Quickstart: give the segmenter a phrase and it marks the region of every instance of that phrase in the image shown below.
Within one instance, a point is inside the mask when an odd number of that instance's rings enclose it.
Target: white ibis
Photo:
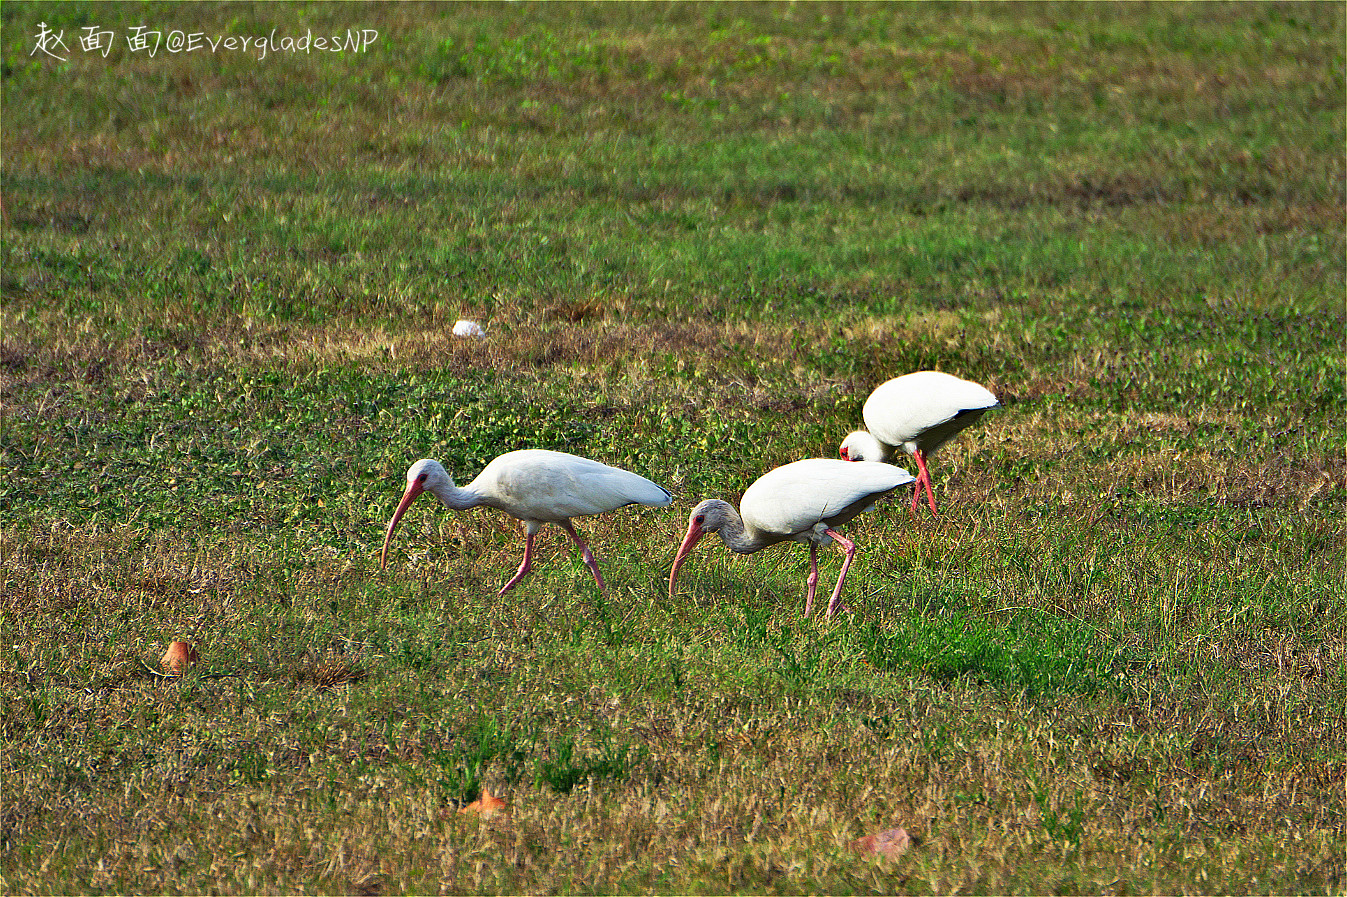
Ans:
[[[736,553],[749,554],[781,541],[792,540],[809,543],[811,566],[807,582],[806,618],[811,612],[818,578],[817,547],[835,542],[845,551],[845,558],[826,613],[829,618],[838,610],[844,581],[855,554],[855,544],[834,529],[873,507],[878,499],[915,479],[906,470],[886,464],[870,462],[854,463],[833,459],[816,458],[798,461],[773,469],[752,483],[741,497],[739,513],[730,504],[718,499],[705,499],[692,511],[687,532],[676,554],[669,580],[669,594],[672,599],[678,570],[696,543],[708,532],[718,532],[725,544]]]
[[[961,430],[977,422],[987,410],[1000,406],[996,396],[978,384],[936,371],[921,371],[889,380],[875,389],[863,405],[863,418],[870,431],[855,431],[847,436],[840,448],[841,458],[853,461],[889,461],[898,447],[914,457],[919,471],[915,482],[911,510],[916,513],[923,486],[932,515],[937,514],[926,458]]]
[[[458,488],[438,460],[420,459],[409,468],[405,492],[389,524],[381,557],[381,569],[386,566],[388,547],[401,518],[415,497],[428,490],[450,509],[463,510],[482,505],[502,510],[524,522],[525,544],[524,558],[516,574],[498,591],[502,594],[514,586],[531,570],[534,538],[543,523],[552,523],[564,530],[578,547],[598,586],[607,595],[606,586],[591,550],[577,534],[569,518],[609,512],[632,503],[661,508],[670,504],[673,497],[663,488],[637,474],[574,455],[548,450],[517,450],[494,458],[468,486]]]

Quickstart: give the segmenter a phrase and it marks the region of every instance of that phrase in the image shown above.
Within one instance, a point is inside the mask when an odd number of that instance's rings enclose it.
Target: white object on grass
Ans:
[[[889,461],[899,448],[914,457],[918,468],[911,509],[916,513],[923,488],[932,514],[937,514],[926,459],[958,432],[975,423],[989,410],[1000,406],[996,396],[980,385],[948,374],[932,371],[921,371],[889,380],[875,389],[864,404],[863,416],[869,431],[857,431],[848,435],[841,447],[841,457],[854,461]]]
[[[386,566],[388,549],[399,522],[414,499],[423,492],[430,492],[450,509],[463,510],[479,506],[495,507],[523,521],[525,533],[525,557],[517,573],[499,591],[500,595],[512,588],[531,570],[535,534],[544,523],[551,523],[562,529],[578,547],[600,590],[608,594],[593,553],[573,528],[570,518],[605,513],[632,504],[663,508],[673,502],[669,491],[637,474],[574,455],[546,450],[517,450],[494,458],[471,483],[458,488],[440,463],[432,459],[421,459],[408,468],[406,489],[389,524],[381,557],[381,569]]]
[[[705,499],[692,511],[687,531],[675,557],[669,579],[669,596],[672,600],[679,568],[698,541],[708,532],[718,532],[726,545],[736,553],[749,554],[776,543],[792,540],[810,544],[811,562],[804,615],[811,614],[818,578],[817,547],[835,542],[846,552],[844,562],[825,614],[830,618],[842,607],[840,596],[847,573],[855,554],[855,544],[834,529],[873,507],[878,499],[915,479],[906,470],[888,464],[813,458],[797,461],[771,470],[750,485],[741,498],[739,512],[722,499]]]

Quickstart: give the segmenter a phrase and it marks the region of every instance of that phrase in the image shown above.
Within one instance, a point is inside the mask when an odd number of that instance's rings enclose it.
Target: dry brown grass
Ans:
[[[218,755],[186,733],[155,749],[154,777],[170,785],[158,799],[146,800],[151,780],[132,777],[124,804],[101,794],[95,803],[65,805],[68,838],[98,833],[124,812],[130,815],[95,867],[77,874],[99,890],[137,879],[160,889],[197,889],[213,879],[247,891],[280,883],[325,889],[502,891],[579,878],[587,890],[642,891],[674,878],[695,889],[789,891],[800,877],[830,882],[833,888],[953,890],[984,887],[1037,890],[1048,882],[1032,869],[1053,867],[1056,886],[1071,890],[1102,872],[1115,883],[1171,861],[1176,851],[1202,868],[1197,880],[1246,882],[1251,861],[1289,820],[1308,837],[1295,852],[1294,868],[1261,870],[1280,878],[1331,878],[1343,874],[1334,831],[1342,815],[1322,799],[1342,788],[1343,768],[1268,758],[1268,736],[1246,722],[1215,717],[1193,729],[1192,706],[1146,704],[1105,713],[1075,703],[1045,710],[1013,704],[998,712],[979,705],[975,725],[959,700],[913,683],[905,697],[885,706],[892,728],[883,736],[846,715],[833,719],[825,739],[810,716],[786,703],[765,714],[742,707],[687,708],[675,717],[596,694],[589,709],[639,737],[651,753],[639,776],[621,785],[592,787],[561,796],[527,784],[504,788],[510,815],[483,822],[447,811],[438,790],[408,783],[397,759],[416,756],[405,744],[395,751],[337,740],[316,753],[263,746],[268,768],[284,774],[283,787],[260,784],[211,798],[201,779]],[[897,865],[856,860],[845,847],[851,838],[898,823],[919,837],[919,847]],[[367,771],[336,793],[328,783],[355,757]],[[35,809],[22,800],[8,807],[6,825],[21,827]],[[1150,840],[1159,818],[1183,843]],[[1045,815],[1062,828],[1058,841],[1043,841]],[[15,781],[34,786],[39,770],[13,771]],[[316,823],[331,812],[343,821],[336,831]],[[103,699],[110,720],[130,706]],[[717,745],[709,766],[702,745]]]
[[[395,737],[342,711],[382,693],[394,713],[424,713],[396,695],[411,683],[389,654],[335,645],[294,654],[265,651],[240,664],[221,655],[256,622],[258,584],[275,562],[244,543],[222,542],[188,551],[173,537],[146,538],[123,527],[91,535],[62,528],[5,554],[8,635],[26,648],[6,677],[10,692],[41,696],[40,738],[65,747],[24,765],[6,764],[5,838],[46,837],[53,853],[6,872],[8,887],[26,891],[56,879],[84,881],[91,890],[121,890],[131,881],[158,890],[298,888],[358,892],[533,890],[567,880],[603,892],[659,889],[790,891],[804,878],[833,890],[1076,889],[1105,880],[1119,887],[1142,870],[1194,863],[1197,879],[1254,889],[1263,874],[1286,880],[1340,880],[1343,764],[1321,752],[1347,738],[1340,720],[1319,704],[1338,693],[1347,645],[1339,636],[1313,645],[1291,635],[1226,634],[1185,643],[1179,654],[1238,673],[1239,681],[1150,682],[1127,702],[995,700],[980,691],[908,679],[884,695],[835,688],[814,699],[717,689],[669,706],[596,679],[582,689],[556,687],[586,668],[542,659],[539,631],[557,616],[489,597],[492,584],[514,561],[512,544],[478,554],[481,527],[514,533],[508,522],[474,518],[457,528],[470,540],[452,549],[461,559],[426,569],[436,584],[477,568],[478,608],[453,611],[497,618],[492,637],[471,664],[488,677],[449,685],[480,712],[526,713],[555,721],[593,719],[644,747],[645,757],[626,781],[592,783],[567,794],[485,773],[510,804],[510,815],[483,821],[457,815],[440,785],[411,774],[454,739],[454,718],[402,729]],[[117,601],[123,616],[203,640],[204,664],[175,683],[139,673],[141,658],[163,647],[129,639],[113,647],[86,627],[82,639],[54,625]],[[981,536],[994,510],[962,511],[955,504],[943,535],[924,528],[902,535],[953,556],[979,580],[998,551]],[[897,863],[859,859],[846,846],[857,836],[903,825],[920,843]],[[328,561],[299,580],[290,604],[314,614],[350,562]],[[1120,592],[1143,590],[1154,572],[1145,560],[1107,584]],[[730,634],[716,627],[688,634],[713,658]],[[1010,578],[1002,604],[1021,603],[1044,584]],[[866,532],[866,565],[885,552],[885,526]],[[544,564],[555,564],[566,546],[560,536],[542,545]],[[630,540],[609,525],[594,526],[598,540]],[[509,683],[488,705],[479,691],[491,682]],[[11,704],[7,727],[18,726],[29,710]],[[1293,850],[1273,846],[1290,829],[1300,839]]]

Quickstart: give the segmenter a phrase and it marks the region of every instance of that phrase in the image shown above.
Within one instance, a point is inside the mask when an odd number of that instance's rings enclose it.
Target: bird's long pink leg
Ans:
[[[602,593],[607,597],[608,591],[593,554],[588,546],[577,534],[569,520],[563,520],[558,524],[571,538],[581,550],[582,558],[591,571]]]
[[[830,619],[839,609],[845,611],[849,610],[839,601],[844,581],[855,554],[855,544],[830,528],[824,532],[841,545],[845,552],[845,559],[838,579],[826,612],[826,618]]]
[[[925,463],[923,451],[917,450],[914,455],[919,471],[914,487],[914,491],[911,509],[913,513],[917,511],[922,490],[924,486],[931,513],[938,518],[929,472]]]
[[[526,523],[525,528],[526,537],[524,558],[517,572],[498,592],[498,596],[503,594],[517,584],[527,574],[531,571],[531,561],[536,530],[531,529]]]
[[[807,600],[804,612],[804,617],[809,617],[811,613],[816,592],[816,588],[818,580],[817,559],[817,545],[811,541],[810,543],[811,559],[811,569],[807,579]]]

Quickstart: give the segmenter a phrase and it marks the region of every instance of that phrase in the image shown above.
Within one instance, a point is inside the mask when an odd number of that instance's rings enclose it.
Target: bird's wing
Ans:
[[[875,389],[862,408],[866,427],[885,444],[901,446],[910,451],[912,446],[920,446],[924,452],[932,452],[961,429],[974,423],[987,410],[1000,404],[994,394],[978,384],[939,372],[918,372],[888,381]]]
[[[840,525],[867,508],[879,497],[915,479],[906,470],[892,465],[874,462],[848,462],[835,459],[807,459],[777,468],[755,481],[745,492],[741,502],[741,512],[746,524],[764,532],[786,537],[810,530],[817,524]]]
[[[634,473],[570,454],[544,450],[523,450],[503,455],[492,461],[472,486],[477,487],[479,483],[492,504],[525,520],[553,521],[608,512],[632,503],[659,507],[668,506],[673,497],[660,486]]]

